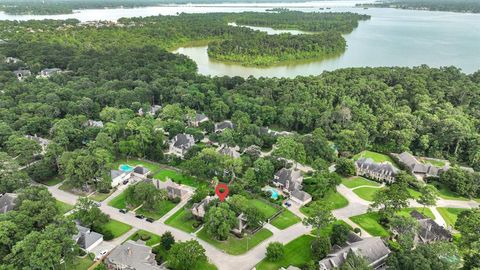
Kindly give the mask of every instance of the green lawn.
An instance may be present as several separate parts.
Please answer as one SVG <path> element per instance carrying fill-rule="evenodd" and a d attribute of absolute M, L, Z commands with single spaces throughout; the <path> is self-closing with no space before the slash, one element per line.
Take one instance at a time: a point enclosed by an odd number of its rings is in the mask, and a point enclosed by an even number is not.
<path fill-rule="evenodd" d="M 279 210 L 267 202 L 264 201 L 259 199 L 250 199 L 248 200 L 249 206 L 252 206 L 256 208 L 261 212 L 263 213 L 266 218 L 268 218 L 272 216 L 279 211 Z"/>
<path fill-rule="evenodd" d="M 130 230 L 132 227 L 129 225 L 113 219 L 109 219 L 111 220 L 103 226 L 103 230 L 110 230 L 114 236 L 114 238 L 120 237 L 121 236 Z"/>
<path fill-rule="evenodd" d="M 201 262 L 203 263 L 198 263 L 195 267 L 194 269 L 199 270 L 217 270 L 218 268 L 213 264 L 206 262 Z"/>
<path fill-rule="evenodd" d="M 197 180 L 194 178 L 173 170 L 163 169 L 156 173 L 153 177 L 153 178 L 158 179 L 162 181 L 166 181 L 168 177 L 169 178 L 174 182 L 176 183 L 185 185 L 193 187 L 207 186 L 209 184 L 208 183 L 201 181 Z"/>
<path fill-rule="evenodd" d="M 330 192 L 329 194 L 320 200 L 331 204 L 332 210 L 339 209 L 347 206 L 348 204 L 348 200 L 340 194 L 336 192 Z M 312 203 L 310 203 L 306 205 L 301 207 L 300 210 L 304 215 L 309 216 L 310 216 L 310 204 Z"/>
<path fill-rule="evenodd" d="M 352 191 L 361 198 L 368 201 L 373 201 L 375 194 L 380 190 L 382 189 L 378 188 L 372 188 L 366 187 L 363 187 L 355 189 Z"/>
<path fill-rule="evenodd" d="M 93 195 L 89 196 L 89 198 L 95 201 L 100 202 L 104 201 L 106 199 L 114 192 L 115 192 L 115 189 L 113 189 L 108 193 L 103 193 L 96 191 Z"/>
<path fill-rule="evenodd" d="M 183 208 L 182 208 L 175 213 L 171 216 L 165 221 L 165 224 L 176 228 L 189 233 L 193 232 L 197 229 L 193 227 L 194 222 L 195 224 L 195 218 L 191 217 L 187 209 Z"/>
<path fill-rule="evenodd" d="M 408 188 L 408 191 L 411 196 L 415 199 L 418 199 L 421 195 L 422 194 L 418 191 L 411 188 Z"/>
<path fill-rule="evenodd" d="M 153 246 L 160 243 L 160 236 L 144 230 L 138 230 L 138 231 L 131 235 L 128 239 L 129 240 L 137 241 L 137 240 L 142 238 L 140 237 L 146 235 L 150 237 L 149 240 L 146 241 L 146 245 L 149 246 Z"/>
<path fill-rule="evenodd" d="M 266 259 L 262 260 L 256 267 L 257 270 L 276 270 L 282 267 L 286 268 L 290 265 L 300 267 L 305 263 L 313 259 L 310 246 L 312 241 L 315 239 L 313 236 L 307 235 L 303 235 L 286 244 L 284 247 L 285 254 L 283 259 L 279 261 L 275 262 L 271 262 Z"/>
<path fill-rule="evenodd" d="M 61 178 L 57 176 L 57 177 L 52 178 L 48 180 L 41 182 L 43 184 L 48 186 L 52 186 L 56 185 L 64 180 L 62 179 Z"/>
<path fill-rule="evenodd" d="M 347 223 L 342 220 L 337 220 L 327 226 L 320 229 L 320 236 L 328 237 L 332 234 L 333 226 L 336 224 L 343 224 L 350 228 L 352 230 L 354 229 Z M 313 235 L 317 235 L 317 230 L 315 229 L 311 232 Z"/>
<path fill-rule="evenodd" d="M 196 234 L 201 239 L 213 245 L 219 249 L 223 250 L 227 253 L 233 255 L 238 255 L 243 254 L 265 240 L 273 235 L 268 229 L 262 228 L 256 233 L 252 236 L 245 236 L 244 238 L 240 239 L 232 235 L 225 241 L 218 241 L 212 238 L 207 234 L 205 229 L 203 229 Z"/>
<path fill-rule="evenodd" d="M 379 163 L 384 162 L 390 162 L 393 166 L 397 167 L 397 166 L 394 160 L 387 155 L 379 153 L 366 150 L 367 151 L 362 151 L 362 152 L 358 154 L 353 157 L 354 160 L 358 160 L 360 158 L 364 157 L 373 159 L 374 161 Z"/>
<path fill-rule="evenodd" d="M 290 211 L 289 210 L 285 210 L 272 221 L 271 222 L 272 225 L 282 230 L 287 228 L 301 221 L 301 219 Z"/>
<path fill-rule="evenodd" d="M 56 200 L 56 205 L 60 212 L 60 213 L 64 214 L 68 212 L 74 208 L 75 207 L 71 205 L 60 201 Z"/>
<path fill-rule="evenodd" d="M 427 164 L 429 163 L 434 166 L 440 167 L 440 168 L 445 166 L 446 164 L 446 162 L 444 161 L 433 159 L 422 157 L 421 158 L 420 156 L 419 161 L 425 164 Z"/>
<path fill-rule="evenodd" d="M 465 211 L 467 209 L 457 208 L 448 208 L 438 207 L 437 209 L 445 221 L 448 226 L 453 227 L 454 227 L 455 224 L 458 216 L 461 212 Z"/>
<path fill-rule="evenodd" d="M 424 208 L 426 209 L 420 208 L 406 208 L 396 213 L 401 216 L 410 216 L 410 212 L 414 210 L 414 209 L 421 213 L 423 215 L 429 218 L 434 219 L 435 219 L 435 217 L 429 208 Z"/>
<path fill-rule="evenodd" d="M 63 268 L 70 270 L 87 270 L 93 263 L 93 259 L 89 258 L 91 257 L 87 255 L 84 258 L 76 257 L 73 259 L 72 263 L 67 263 L 65 267 L 62 263 L 59 269 L 65 269 Z"/>
<path fill-rule="evenodd" d="M 127 164 L 131 166 L 135 166 L 140 165 L 150 170 L 151 173 L 154 173 L 160 169 L 160 166 L 157 164 L 152 162 L 144 161 L 136 159 L 121 159 L 114 162 L 113 161 L 112 167 L 113 169 L 118 170 L 120 165 L 125 164 Z"/>
<path fill-rule="evenodd" d="M 380 225 L 379 222 L 380 218 L 378 213 L 374 212 L 370 213 L 366 213 L 361 215 L 350 217 L 351 220 L 360 226 L 360 227 L 373 236 L 376 236 L 385 237 L 389 236 L 389 232 Z"/>
<path fill-rule="evenodd" d="M 471 199 L 463 197 L 448 189 L 444 184 L 437 182 L 432 182 L 430 185 L 434 186 L 437 190 L 438 192 L 438 196 L 444 199 L 454 200 L 458 200 L 467 201 Z"/>
<path fill-rule="evenodd" d="M 351 189 L 354 188 L 361 186 L 380 186 L 381 184 L 377 182 L 372 181 L 362 177 L 354 177 L 352 178 L 346 179 L 346 178 L 342 180 L 342 184 Z"/>
<path fill-rule="evenodd" d="M 154 219 L 157 220 L 159 219 L 175 207 L 176 204 L 168 200 L 166 200 L 159 203 L 155 210 L 146 210 L 143 205 L 140 209 L 136 210 L 136 214 L 141 214 L 145 216 L 145 217 L 149 217 Z"/>
<path fill-rule="evenodd" d="M 127 193 L 123 192 L 108 202 L 108 205 L 114 207 L 118 209 L 122 209 L 126 208 L 126 204 L 125 200 L 126 194 Z"/>

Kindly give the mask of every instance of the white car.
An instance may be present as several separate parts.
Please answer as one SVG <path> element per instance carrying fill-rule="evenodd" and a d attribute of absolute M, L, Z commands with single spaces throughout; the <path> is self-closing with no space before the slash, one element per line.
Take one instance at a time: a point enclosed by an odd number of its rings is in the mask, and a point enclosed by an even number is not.
<path fill-rule="evenodd" d="M 104 250 L 102 251 L 95 257 L 95 261 L 101 260 L 108 252 L 108 250 Z"/>

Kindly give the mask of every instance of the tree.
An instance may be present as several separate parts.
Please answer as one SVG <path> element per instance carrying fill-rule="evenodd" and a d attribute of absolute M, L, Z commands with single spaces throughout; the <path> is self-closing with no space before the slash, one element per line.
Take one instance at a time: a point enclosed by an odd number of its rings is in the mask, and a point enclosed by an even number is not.
<path fill-rule="evenodd" d="M 332 232 L 330 236 L 330 240 L 332 244 L 335 244 L 341 246 L 346 242 L 348 238 L 348 234 L 350 233 L 350 227 L 346 224 L 342 222 L 343 223 L 337 223 L 333 224 L 332 228 Z"/>
<path fill-rule="evenodd" d="M 343 158 L 339 158 L 336 163 L 336 167 L 335 165 L 336 171 L 337 173 L 345 177 L 354 176 L 356 171 L 354 163 L 351 159 Z"/>
<path fill-rule="evenodd" d="M 101 232 L 102 228 L 109 220 L 109 216 L 103 213 L 97 206 L 94 201 L 88 198 L 84 197 L 83 198 L 79 198 L 73 209 L 73 217 L 78 220 L 79 220 L 82 225 Z"/>
<path fill-rule="evenodd" d="M 211 207 L 207 212 L 205 216 L 205 228 L 208 234 L 212 237 L 218 240 L 227 240 L 230 230 L 237 224 L 237 219 L 235 213 L 230 209 L 229 205 L 225 203 L 222 203 L 217 206 Z"/>
<path fill-rule="evenodd" d="M 18 164 L 8 155 L 6 153 L 0 152 L 0 171 L 2 172 L 0 175 L 0 193 L 9 193 L 13 192 L 18 189 L 25 187 L 29 184 L 29 179 L 28 175 L 24 172 L 19 170 Z"/>
<path fill-rule="evenodd" d="M 421 195 L 420 196 L 417 200 L 418 203 L 424 206 L 424 210 L 427 206 L 434 206 L 436 205 L 437 197 L 437 193 L 436 188 L 430 185 L 424 185 L 420 190 Z"/>
<path fill-rule="evenodd" d="M 253 164 L 253 168 L 255 172 L 258 185 L 262 185 L 266 184 L 272 179 L 274 172 L 274 167 L 272 163 L 268 160 L 263 158 L 258 158 Z"/>
<path fill-rule="evenodd" d="M 331 212 L 330 207 L 321 201 L 314 201 L 310 206 L 310 215 L 302 221 L 305 225 L 309 225 L 316 229 L 317 236 L 321 235 L 320 234 L 320 230 L 325 227 L 331 223 L 335 220 Z"/>
<path fill-rule="evenodd" d="M 465 269 L 473 269 L 480 268 L 480 247 L 479 228 L 478 224 L 480 224 L 480 208 L 477 208 L 464 211 L 459 214 L 457 220 L 455 224 L 455 228 L 459 231 L 461 235 L 460 242 L 464 256 L 464 265 Z"/>
<path fill-rule="evenodd" d="M 370 270 L 372 269 L 369 265 L 368 261 L 364 258 L 355 254 L 355 253 L 350 251 L 349 253 L 348 251 L 347 257 L 344 263 L 340 266 L 339 270 Z"/>
<path fill-rule="evenodd" d="M 440 241 L 427 244 L 418 245 L 415 249 L 392 253 L 387 260 L 387 267 L 393 269 L 430 269 L 441 270 L 458 269 L 461 263 L 461 259 L 459 255 L 457 247 L 452 243 Z"/>
<path fill-rule="evenodd" d="M 25 137 L 13 135 L 7 140 L 5 144 L 7 152 L 10 156 L 15 157 L 19 164 L 24 165 L 31 163 L 34 159 L 35 155 L 40 153 L 41 149 L 40 145 L 36 142 Z"/>
<path fill-rule="evenodd" d="M 311 246 L 312 253 L 313 257 L 317 260 L 320 260 L 324 258 L 331 250 L 331 243 L 329 238 L 325 236 L 318 236 L 312 241 Z"/>
<path fill-rule="evenodd" d="M 175 243 L 175 240 L 171 232 L 167 231 L 161 237 L 160 241 L 161 245 L 164 249 L 168 251 Z"/>
<path fill-rule="evenodd" d="M 199 263 L 208 261 L 205 253 L 205 249 L 195 240 L 189 240 L 191 241 L 181 242 L 175 243 L 171 248 L 169 252 L 168 259 L 168 263 L 171 268 L 178 270 L 186 270 L 195 269 L 195 266 Z"/>
<path fill-rule="evenodd" d="M 402 175 L 407 173 L 399 173 L 396 178 L 396 181 L 387 188 L 376 193 L 374 197 L 373 202 L 370 206 L 369 211 L 372 211 L 379 208 L 379 212 L 383 218 L 389 218 L 393 216 L 398 211 L 409 206 L 408 200 L 412 198 L 412 197 L 408 191 L 408 187 L 407 183 Z"/>
<path fill-rule="evenodd" d="M 275 147 L 273 154 L 275 156 L 281 157 L 289 160 L 293 160 L 299 163 L 305 163 L 306 159 L 306 155 L 305 150 L 303 144 L 296 141 L 293 137 L 289 136 L 283 136 L 278 138 Z"/>
<path fill-rule="evenodd" d="M 262 226 L 263 222 L 266 218 L 264 214 L 260 210 L 253 206 L 250 206 L 245 209 L 244 213 L 247 220 L 248 226 L 251 228 L 257 228 L 261 226 Z"/>
<path fill-rule="evenodd" d="M 390 221 L 389 224 L 393 232 L 395 232 L 397 241 L 400 246 L 402 250 L 409 250 L 413 248 L 415 243 L 414 241 L 415 237 L 418 232 L 419 228 L 419 224 L 414 218 L 407 216 L 408 217 L 395 215 Z"/>
<path fill-rule="evenodd" d="M 270 242 L 267 247 L 266 252 L 266 256 L 267 260 L 272 261 L 277 261 L 281 260 L 284 256 L 284 247 L 282 243 L 278 242 Z"/>

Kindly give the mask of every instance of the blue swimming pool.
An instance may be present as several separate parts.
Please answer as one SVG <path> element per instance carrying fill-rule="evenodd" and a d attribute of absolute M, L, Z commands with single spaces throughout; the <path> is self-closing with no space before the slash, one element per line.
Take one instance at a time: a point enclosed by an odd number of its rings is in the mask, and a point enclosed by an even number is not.
<path fill-rule="evenodd" d="M 279 194 L 277 190 L 273 188 L 270 188 L 269 190 L 271 193 L 271 198 L 275 200 L 277 200 L 279 196 Z"/>
<path fill-rule="evenodd" d="M 123 164 L 121 165 L 120 166 L 120 170 L 124 172 L 130 172 L 134 170 L 134 167 L 131 166 L 127 164 Z"/>

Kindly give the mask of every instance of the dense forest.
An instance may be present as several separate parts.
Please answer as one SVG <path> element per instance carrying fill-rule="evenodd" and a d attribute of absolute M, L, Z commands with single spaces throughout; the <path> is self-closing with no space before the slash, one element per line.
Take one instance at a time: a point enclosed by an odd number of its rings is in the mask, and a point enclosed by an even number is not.
<path fill-rule="evenodd" d="M 269 35 L 265 33 L 259 33 L 243 37 L 241 36 L 235 36 L 234 38 L 221 41 L 215 41 L 208 44 L 208 55 L 217 60 L 241 63 L 245 65 L 251 65 L 264 66 L 286 61 L 290 61 L 326 58 L 330 56 L 334 56 L 343 53 L 346 47 L 346 42 L 339 32 L 320 32 L 322 33 L 295 35 L 288 34 L 274 35 Z"/>
<path fill-rule="evenodd" d="M 386 0 L 378 3 L 370 4 L 360 4 L 361 6 L 384 7 L 390 7 L 404 9 L 429 10 L 434 11 L 468 12 L 469 13 L 480 13 L 480 2 L 476 0 Z"/>

